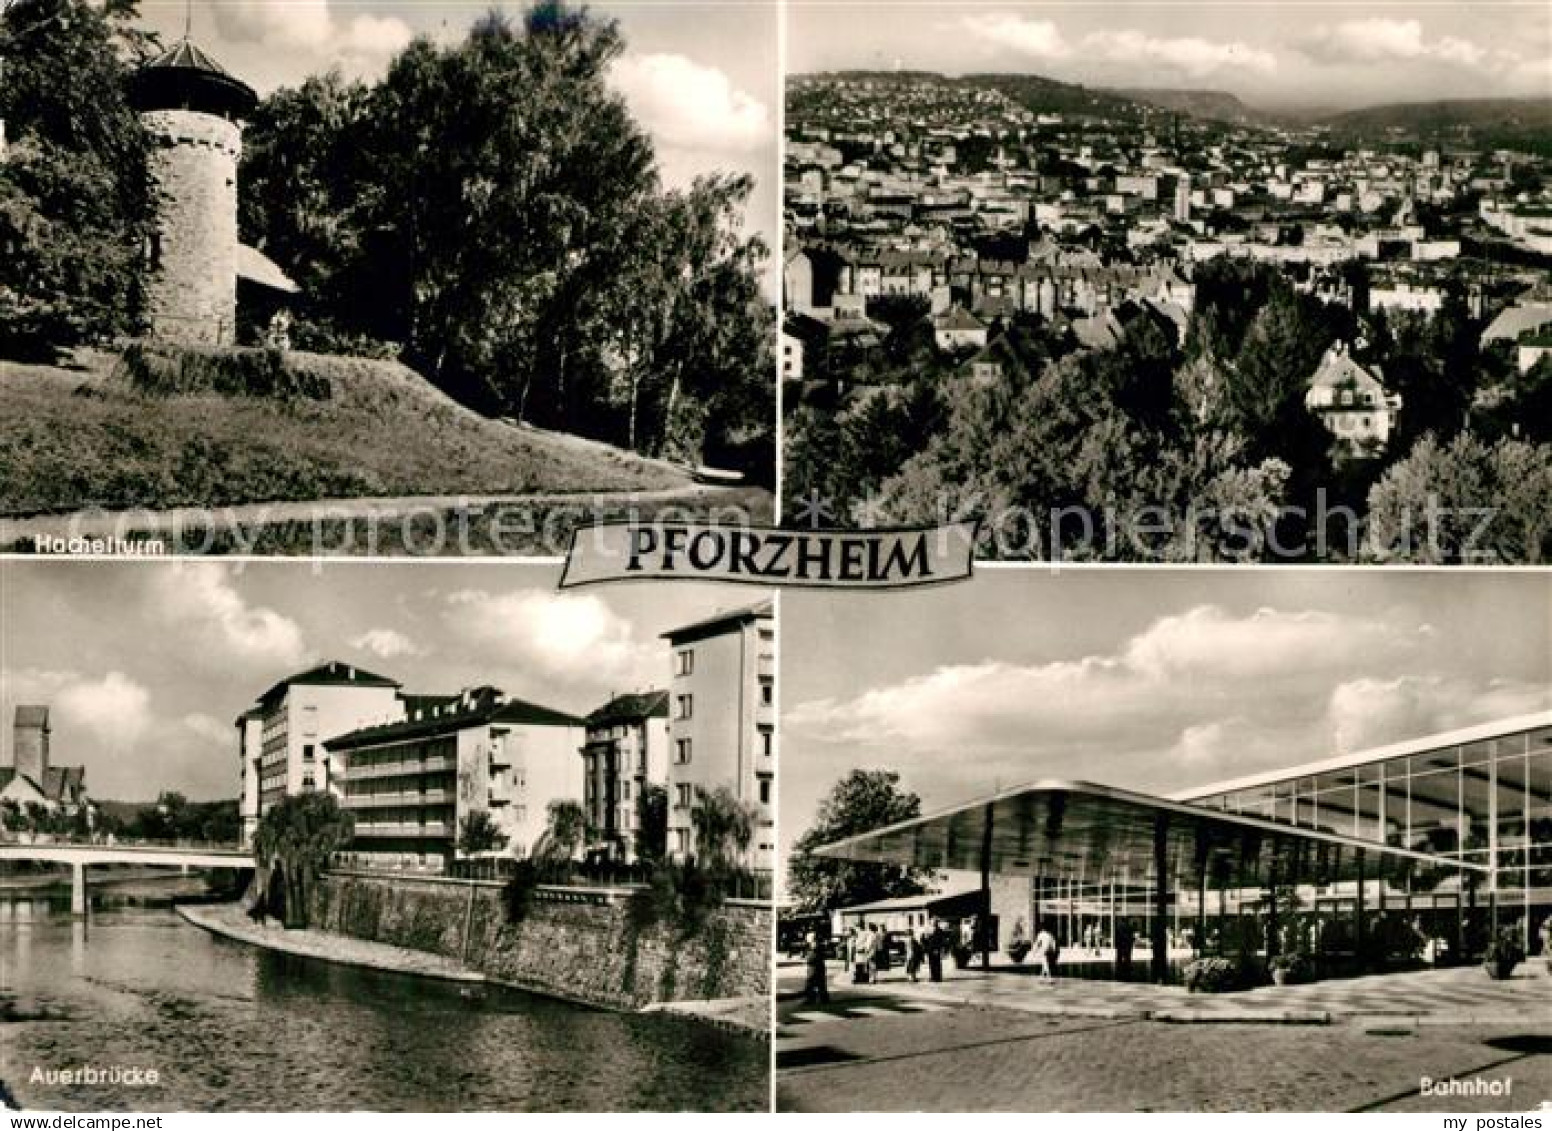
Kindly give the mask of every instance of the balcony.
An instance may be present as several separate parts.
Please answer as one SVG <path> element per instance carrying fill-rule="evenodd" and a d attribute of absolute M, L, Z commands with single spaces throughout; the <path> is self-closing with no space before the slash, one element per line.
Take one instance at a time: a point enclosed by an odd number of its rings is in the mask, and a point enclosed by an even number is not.
<path fill-rule="evenodd" d="M 342 776 L 344 781 L 360 781 L 428 773 L 456 771 L 457 766 L 456 758 L 439 756 L 420 760 L 349 767 Z"/>
<path fill-rule="evenodd" d="M 344 808 L 351 810 L 431 804 L 451 804 L 455 797 L 454 791 L 447 789 L 421 791 L 405 791 L 389 793 L 375 793 L 359 795 L 347 795 L 344 801 Z"/>
<path fill-rule="evenodd" d="M 357 824 L 354 830 L 354 838 L 359 839 L 382 837 L 412 837 L 443 838 L 452 837 L 452 824 L 447 822 L 412 823 L 408 822 L 394 823 L 379 822 L 371 824 Z"/>

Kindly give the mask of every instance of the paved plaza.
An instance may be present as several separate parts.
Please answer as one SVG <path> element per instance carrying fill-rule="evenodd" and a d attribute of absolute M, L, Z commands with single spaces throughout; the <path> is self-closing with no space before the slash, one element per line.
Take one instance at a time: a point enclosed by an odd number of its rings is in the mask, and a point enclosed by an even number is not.
<path fill-rule="evenodd" d="M 1552 979 L 1539 959 L 1519 966 L 1510 982 L 1492 982 L 1479 967 L 1411 972 L 1223 994 L 1190 994 L 1182 989 L 1069 978 L 1044 984 L 1027 969 L 947 971 L 943 984 L 911 983 L 895 972 L 876 985 L 852 986 L 832 963 L 832 1001 L 827 1007 L 803 1004 L 801 966 L 781 970 L 777 1033 L 778 1103 L 785 1110 L 1326 1110 L 1531 1111 L 1552 1098 Z M 1477 1078 L 1513 1080 L 1508 1096 L 1423 1096 L 1423 1079 Z"/>

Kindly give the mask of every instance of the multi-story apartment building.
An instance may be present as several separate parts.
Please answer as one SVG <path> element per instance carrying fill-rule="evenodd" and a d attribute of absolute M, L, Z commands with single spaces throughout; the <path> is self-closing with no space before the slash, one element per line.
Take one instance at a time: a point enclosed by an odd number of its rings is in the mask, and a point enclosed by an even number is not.
<path fill-rule="evenodd" d="M 583 791 L 582 765 L 577 755 L 586 735 L 584 721 L 567 713 L 508 697 L 496 688 L 480 687 L 447 699 L 407 698 L 404 718 L 386 724 L 367 727 L 329 739 L 327 746 L 341 787 L 344 808 L 353 815 L 355 831 L 350 853 L 360 863 L 380 866 L 442 868 L 456 856 L 461 824 L 473 812 L 486 812 L 506 839 L 503 854 L 527 856 L 546 828 L 551 801 L 579 801 Z"/>
<path fill-rule="evenodd" d="M 253 706 L 239 715 L 235 721 L 238 734 L 240 791 L 239 804 L 243 844 L 249 845 L 262 815 L 261 786 L 263 774 L 263 711 L 259 706 Z"/>
<path fill-rule="evenodd" d="M 335 660 L 277 682 L 236 720 L 243 777 L 242 792 L 245 831 L 249 836 L 267 810 L 287 795 L 316 790 L 331 790 L 339 795 L 324 744 L 327 739 L 370 724 L 402 717 L 403 708 L 396 681 Z"/>
<path fill-rule="evenodd" d="M 709 791 L 726 785 L 739 800 L 749 803 L 758 814 L 748 865 L 761 872 L 772 869 L 774 857 L 774 810 L 775 626 L 772 602 L 725 613 L 663 633 L 672 650 L 672 679 L 669 690 L 668 822 L 670 854 L 681 858 L 696 851 L 693 815 L 697 787 Z"/>
<path fill-rule="evenodd" d="M 587 717 L 586 743 L 582 749 L 584 780 L 584 804 L 588 818 L 590 851 L 607 852 L 611 858 L 629 863 L 637 860 L 640 829 L 638 805 L 648 784 L 662 784 L 666 778 L 668 751 L 668 691 L 655 690 L 617 696 Z"/>

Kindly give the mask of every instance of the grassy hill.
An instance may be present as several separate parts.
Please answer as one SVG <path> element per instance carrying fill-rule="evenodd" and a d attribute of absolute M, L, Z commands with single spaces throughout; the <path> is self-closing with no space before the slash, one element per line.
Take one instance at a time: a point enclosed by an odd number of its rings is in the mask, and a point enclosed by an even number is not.
<path fill-rule="evenodd" d="M 220 506 L 249 502 L 367 496 L 659 490 L 690 482 L 680 469 L 593 441 L 489 420 L 458 405 L 405 366 L 387 361 L 291 353 L 277 367 L 255 350 L 193 353 L 183 364 L 152 356 L 147 363 L 102 353 L 83 353 L 72 368 L 0 362 L 0 515 L 18 516 L 100 508 Z"/>

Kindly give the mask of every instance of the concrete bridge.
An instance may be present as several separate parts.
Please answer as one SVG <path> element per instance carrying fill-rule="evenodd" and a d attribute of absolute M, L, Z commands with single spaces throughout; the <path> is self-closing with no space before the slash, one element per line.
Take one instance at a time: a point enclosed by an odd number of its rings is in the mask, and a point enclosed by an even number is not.
<path fill-rule="evenodd" d="M 76 843 L 56 841 L 30 844 L 12 843 L 0 844 L 0 860 L 22 860 L 70 864 L 72 871 L 72 915 L 85 915 L 87 911 L 86 868 L 91 865 L 116 864 L 177 867 L 185 871 L 191 868 L 250 868 L 256 865 L 250 852 L 236 847 Z"/>

